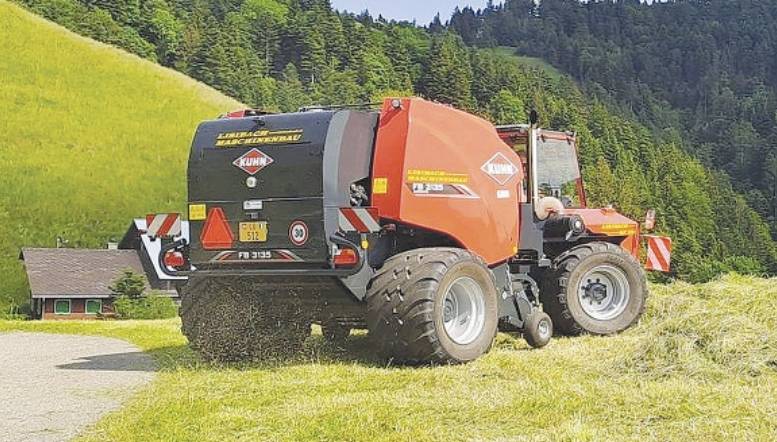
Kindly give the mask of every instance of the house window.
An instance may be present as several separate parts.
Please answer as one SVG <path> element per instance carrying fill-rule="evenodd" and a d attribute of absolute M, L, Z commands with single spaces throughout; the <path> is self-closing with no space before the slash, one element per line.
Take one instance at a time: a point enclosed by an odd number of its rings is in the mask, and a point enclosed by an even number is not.
<path fill-rule="evenodd" d="M 102 300 L 98 299 L 86 299 L 85 312 L 87 314 L 98 314 L 102 313 Z"/>
<path fill-rule="evenodd" d="M 65 315 L 71 313 L 71 301 L 68 299 L 58 299 L 54 301 L 54 313 L 58 315 Z"/>

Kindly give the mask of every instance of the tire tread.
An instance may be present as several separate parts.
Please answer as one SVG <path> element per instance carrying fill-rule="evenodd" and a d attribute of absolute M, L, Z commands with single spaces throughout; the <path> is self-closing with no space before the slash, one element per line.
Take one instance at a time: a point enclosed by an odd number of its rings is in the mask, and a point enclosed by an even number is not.
<path fill-rule="evenodd" d="M 434 305 L 436 291 L 449 268 L 462 261 L 470 260 L 485 267 L 485 263 L 477 256 L 463 249 L 449 248 L 428 248 L 408 251 L 396 255 L 388 259 L 384 265 L 376 274 L 368 287 L 367 296 L 368 309 L 367 318 L 371 336 L 377 344 L 379 353 L 383 356 L 398 362 L 410 364 L 431 363 L 451 363 L 462 362 L 451 358 L 440 343 L 434 325 Z"/>

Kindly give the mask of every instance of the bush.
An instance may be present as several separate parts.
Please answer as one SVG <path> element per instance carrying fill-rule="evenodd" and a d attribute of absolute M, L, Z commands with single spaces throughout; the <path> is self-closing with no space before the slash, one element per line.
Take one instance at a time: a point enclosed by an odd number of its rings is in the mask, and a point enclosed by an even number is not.
<path fill-rule="evenodd" d="M 10 304 L 5 305 L 5 304 L 0 303 L 0 319 L 5 320 L 24 320 L 29 319 L 30 315 L 30 304 L 25 304 L 20 306 L 11 300 Z"/>
<path fill-rule="evenodd" d="M 722 260 L 708 259 L 701 257 L 697 257 L 689 259 L 691 271 L 687 275 L 683 275 L 686 280 L 694 284 L 710 282 L 722 275 L 733 273 L 750 276 L 761 276 L 767 273 L 765 268 L 757 259 L 744 256 L 729 256 Z"/>
<path fill-rule="evenodd" d="M 158 292 L 152 291 L 148 295 L 138 298 L 130 298 L 126 296 L 120 296 L 114 300 L 114 308 L 116 315 L 119 319 L 164 319 L 176 317 L 178 313 L 177 307 L 172 299 Z"/>
<path fill-rule="evenodd" d="M 146 289 L 147 281 L 145 276 L 137 273 L 129 268 L 124 270 L 123 270 L 121 275 L 115 279 L 113 283 L 109 288 L 115 297 L 125 297 L 131 299 L 138 299 L 144 296 L 144 293 Z"/>

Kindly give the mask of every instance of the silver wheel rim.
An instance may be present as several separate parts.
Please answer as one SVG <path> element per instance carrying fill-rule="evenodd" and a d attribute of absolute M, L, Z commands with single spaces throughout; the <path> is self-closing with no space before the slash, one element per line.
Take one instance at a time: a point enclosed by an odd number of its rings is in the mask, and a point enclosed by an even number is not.
<path fill-rule="evenodd" d="M 477 282 L 469 277 L 459 277 L 451 283 L 445 293 L 445 297 L 443 301 L 443 323 L 445 331 L 451 340 L 460 345 L 466 345 L 476 340 L 483 330 L 485 323 L 485 304 L 483 290 Z"/>
<path fill-rule="evenodd" d="M 593 319 L 603 321 L 612 319 L 623 313 L 628 303 L 630 295 L 629 284 L 626 274 L 619 268 L 609 265 L 601 265 L 592 269 L 582 276 L 577 288 L 577 294 L 580 305 L 584 312 Z"/>

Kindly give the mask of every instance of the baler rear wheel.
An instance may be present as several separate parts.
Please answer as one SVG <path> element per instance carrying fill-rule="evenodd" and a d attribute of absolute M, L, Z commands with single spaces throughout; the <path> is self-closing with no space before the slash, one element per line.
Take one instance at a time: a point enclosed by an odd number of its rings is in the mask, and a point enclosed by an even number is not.
<path fill-rule="evenodd" d="M 645 310 L 648 293 L 645 273 L 637 260 L 620 246 L 604 242 L 593 242 L 574 247 L 556 258 L 552 269 L 542 281 L 540 298 L 545 309 L 552 319 L 556 332 L 565 335 L 577 335 L 584 333 L 599 335 L 615 334 L 625 330 L 637 322 Z"/>
<path fill-rule="evenodd" d="M 234 362 L 268 360 L 291 355 L 299 351 L 310 332 L 311 323 L 299 307 L 290 302 L 272 302 L 257 295 L 251 285 L 234 286 L 234 282 L 216 278 L 200 278 L 192 277 L 181 291 L 181 305 L 182 331 L 189 341 L 191 347 L 205 360 L 215 362 Z"/>
<path fill-rule="evenodd" d="M 474 360 L 490 349 L 497 330 L 497 292 L 493 274 L 479 257 L 465 250 L 452 248 L 427 248 L 404 252 L 390 258 L 371 280 L 367 293 L 368 312 L 367 321 L 370 335 L 378 345 L 381 355 L 400 363 L 414 364 L 429 363 L 462 363 Z"/>

